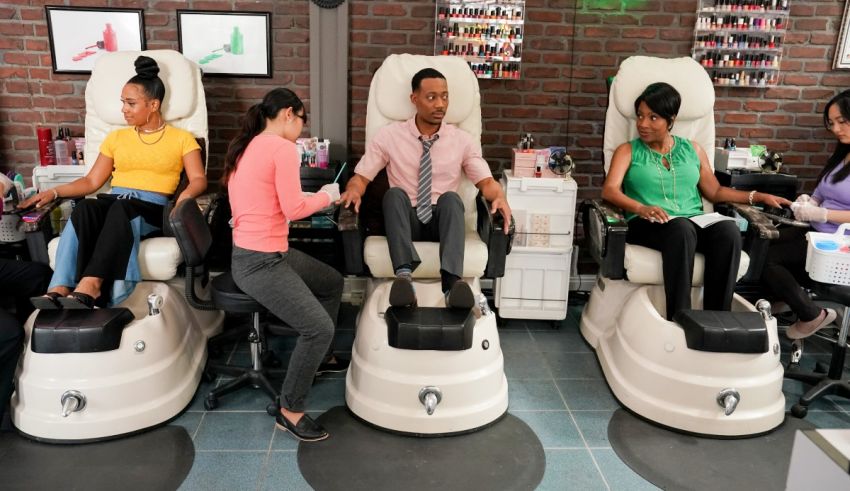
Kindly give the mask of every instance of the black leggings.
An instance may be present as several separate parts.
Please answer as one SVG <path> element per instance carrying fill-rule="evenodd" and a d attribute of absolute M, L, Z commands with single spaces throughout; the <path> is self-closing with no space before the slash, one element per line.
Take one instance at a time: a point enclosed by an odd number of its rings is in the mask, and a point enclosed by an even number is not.
<path fill-rule="evenodd" d="M 691 309 L 691 291 L 695 252 L 701 252 L 705 258 L 704 281 L 704 310 L 730 310 L 740 261 L 741 249 L 741 235 L 735 221 L 721 221 L 703 229 L 688 219 L 680 217 L 672 219 L 666 223 L 652 223 L 637 216 L 628 222 L 627 242 L 661 251 L 666 305 L 666 318 L 671 321 L 677 311 Z"/>
<path fill-rule="evenodd" d="M 163 206 L 134 198 L 120 199 L 111 195 L 99 195 L 97 199 L 86 199 L 77 203 L 71 216 L 71 220 L 79 242 L 79 248 L 77 257 L 76 280 L 78 281 L 83 277 L 95 277 L 110 281 L 124 279 L 132 250 L 134 239 L 130 221 L 137 217 L 141 217 L 150 225 L 161 228 L 163 219 Z"/>
<path fill-rule="evenodd" d="M 800 320 L 806 322 L 814 319 L 820 314 L 821 310 L 809 297 L 801 285 L 810 285 L 811 281 L 805 270 L 805 265 L 807 250 L 807 243 L 805 234 L 811 230 L 797 227 L 784 227 L 779 229 L 780 234 L 778 239 L 771 241 L 767 253 L 767 258 L 761 276 L 761 283 L 772 295 L 776 299 L 786 302 Z"/>

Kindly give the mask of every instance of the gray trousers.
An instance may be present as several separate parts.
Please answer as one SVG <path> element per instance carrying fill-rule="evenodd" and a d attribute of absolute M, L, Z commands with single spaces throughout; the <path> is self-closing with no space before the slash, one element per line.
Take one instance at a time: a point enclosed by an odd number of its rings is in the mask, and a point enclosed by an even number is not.
<path fill-rule="evenodd" d="M 299 336 L 289 362 L 285 379 L 282 386 L 280 402 L 281 406 L 293 412 L 304 412 L 307 395 L 312 385 L 315 374 L 332 341 L 343 290 L 343 278 L 336 270 L 326 264 L 299 251 L 291 248 L 285 253 L 251 251 L 234 246 L 232 258 L 232 275 L 237 286 L 267 309 L 274 315 L 298 332 Z"/>
<path fill-rule="evenodd" d="M 423 224 L 419 220 L 408 196 L 401 188 L 390 188 L 383 197 L 383 210 L 386 233 L 393 269 L 396 270 L 401 266 L 409 264 L 414 271 L 421 261 L 413 245 L 414 241 L 440 242 L 440 252 L 441 270 L 458 277 L 462 277 L 465 239 L 464 204 L 456 192 L 448 192 L 441 195 L 433 209 L 433 215 L 429 224 Z"/>

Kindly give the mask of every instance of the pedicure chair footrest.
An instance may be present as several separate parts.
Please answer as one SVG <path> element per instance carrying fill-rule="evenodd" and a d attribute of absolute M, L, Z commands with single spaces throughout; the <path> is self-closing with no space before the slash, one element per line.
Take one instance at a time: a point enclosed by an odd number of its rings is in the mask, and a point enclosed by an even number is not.
<path fill-rule="evenodd" d="M 475 318 L 472 309 L 462 309 L 423 307 L 389 307 L 385 313 L 388 332 L 388 341 L 390 346 L 398 349 L 421 350 L 458 351 L 469 349 L 472 345 L 473 333 Z"/>
<path fill-rule="evenodd" d="M 759 313 L 753 312 L 708 311 L 703 310 L 684 310 L 674 314 L 674 321 L 684 329 L 688 348 L 700 351 L 732 353 L 766 353 L 769 348 L 768 334 L 764 319 Z"/>
<path fill-rule="evenodd" d="M 123 328 L 135 318 L 127 308 L 105 308 L 103 309 L 57 310 L 43 310 L 39 312 L 34 323 L 31 340 L 31 348 L 34 353 L 77 353 L 100 352 L 119 349 Z"/>

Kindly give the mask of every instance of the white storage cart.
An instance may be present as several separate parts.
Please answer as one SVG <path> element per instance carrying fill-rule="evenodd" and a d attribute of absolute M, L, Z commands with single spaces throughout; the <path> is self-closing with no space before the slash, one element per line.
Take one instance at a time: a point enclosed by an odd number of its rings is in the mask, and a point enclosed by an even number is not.
<path fill-rule="evenodd" d="M 507 256 L 504 277 L 497 279 L 495 287 L 495 304 L 501 317 L 560 321 L 566 318 L 569 286 L 577 185 L 572 178 L 515 178 L 510 171 L 506 171 L 501 181 L 516 222 L 516 232 L 511 253 Z"/>

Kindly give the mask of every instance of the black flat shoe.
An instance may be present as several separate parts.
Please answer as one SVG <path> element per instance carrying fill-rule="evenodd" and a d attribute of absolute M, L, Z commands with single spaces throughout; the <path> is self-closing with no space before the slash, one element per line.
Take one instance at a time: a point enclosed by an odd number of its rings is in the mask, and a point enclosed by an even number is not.
<path fill-rule="evenodd" d="M 282 430 L 289 432 L 292 436 L 298 440 L 306 442 L 311 442 L 320 441 L 328 438 L 329 434 L 325 429 L 306 414 L 303 415 L 296 425 L 287 420 L 279 410 L 276 416 L 276 427 Z"/>
<path fill-rule="evenodd" d="M 343 372 L 347 370 L 350 364 L 350 360 L 341 358 L 334 354 L 334 361 L 330 362 L 325 362 L 321 363 L 317 371 L 316 370 L 316 375 L 320 375 L 332 373 L 339 373 Z"/>
<path fill-rule="evenodd" d="M 417 303 L 414 287 L 411 281 L 401 278 L 396 278 L 391 286 L 389 298 L 390 305 L 394 307 L 415 307 Z"/>
<path fill-rule="evenodd" d="M 63 308 L 58 299 L 63 297 L 62 295 L 56 292 L 49 292 L 42 296 L 32 297 L 30 299 L 31 304 L 37 309 L 42 310 L 58 310 Z"/>
<path fill-rule="evenodd" d="M 446 301 L 447 307 L 462 309 L 471 309 L 475 304 L 475 300 L 474 295 L 469 285 L 465 282 L 461 280 L 457 280 L 446 294 Z"/>
<path fill-rule="evenodd" d="M 64 309 L 94 309 L 95 298 L 87 294 L 79 292 L 71 292 L 67 297 L 58 297 L 58 301 Z"/>

